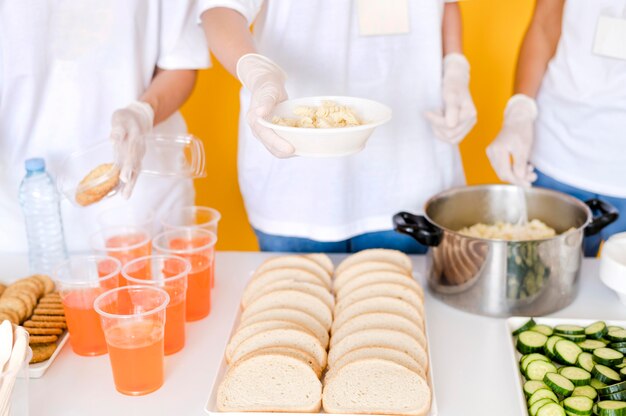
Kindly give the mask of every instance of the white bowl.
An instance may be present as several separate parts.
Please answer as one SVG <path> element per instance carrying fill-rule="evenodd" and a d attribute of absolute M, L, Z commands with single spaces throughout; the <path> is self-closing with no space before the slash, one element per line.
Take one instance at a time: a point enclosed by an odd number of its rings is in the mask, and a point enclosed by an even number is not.
<path fill-rule="evenodd" d="M 602 282 L 617 293 L 622 303 L 626 305 L 626 233 L 620 233 L 612 236 L 603 244 L 601 257 L 599 274 Z"/>
<path fill-rule="evenodd" d="M 266 119 L 260 120 L 260 124 L 271 129 L 278 135 L 294 146 L 296 155 L 314 157 L 332 157 L 349 155 L 361 151 L 365 146 L 368 139 L 376 127 L 386 123 L 391 119 L 392 113 L 391 109 L 385 105 L 372 100 L 354 97 L 336 96 L 320 96 L 287 100 L 277 105 L 273 113 Z M 321 105 L 323 101 L 333 101 L 341 105 L 349 106 L 364 124 L 352 127 L 330 128 L 306 128 L 283 126 L 272 123 L 271 119 L 275 116 L 287 118 L 297 118 L 293 111 L 296 107 L 303 106 L 317 107 Z"/>

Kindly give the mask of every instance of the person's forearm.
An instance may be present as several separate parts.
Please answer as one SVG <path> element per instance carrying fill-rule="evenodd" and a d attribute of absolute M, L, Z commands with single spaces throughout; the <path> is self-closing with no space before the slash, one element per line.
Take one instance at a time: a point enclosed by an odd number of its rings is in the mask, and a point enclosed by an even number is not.
<path fill-rule="evenodd" d="M 251 32 L 245 17 L 236 11 L 228 8 L 218 8 L 206 10 L 201 17 L 202 23 L 209 48 L 213 54 L 226 70 L 236 77 L 236 66 L 240 57 L 248 53 L 252 53 L 256 52 Z"/>
<path fill-rule="evenodd" d="M 149 86 L 138 100 L 148 103 L 154 111 L 154 125 L 158 124 L 166 119 L 179 109 L 190 96 L 195 84 L 197 73 L 195 70 L 165 70 L 157 68 L 154 78 Z"/>
<path fill-rule="evenodd" d="M 442 26 L 442 36 L 443 56 L 447 55 L 451 53 L 462 53 L 463 50 L 462 45 L 462 23 L 460 7 L 457 3 L 446 3 L 444 6 L 444 10 Z"/>
<path fill-rule="evenodd" d="M 556 52 L 561 33 L 562 16 L 565 0 L 537 0 L 534 15 L 521 47 L 517 65 L 514 92 L 518 94 L 523 94 L 535 98 L 538 92 L 550 61 Z"/>

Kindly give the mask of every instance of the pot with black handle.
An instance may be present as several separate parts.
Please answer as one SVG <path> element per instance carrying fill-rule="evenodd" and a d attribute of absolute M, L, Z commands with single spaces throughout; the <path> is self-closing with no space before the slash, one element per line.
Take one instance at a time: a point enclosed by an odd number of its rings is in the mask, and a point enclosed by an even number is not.
<path fill-rule="evenodd" d="M 450 305 L 469 312 L 498 317 L 517 315 L 536 316 L 550 313 L 569 305 L 575 297 L 582 257 L 582 237 L 596 234 L 619 217 L 616 209 L 606 202 L 596 199 L 584 202 L 563 193 L 541 188 L 525 189 L 509 185 L 480 185 L 452 189 L 436 195 L 425 204 L 424 215 L 414 215 L 403 211 L 392 217 L 396 231 L 410 235 L 422 244 L 429 246 L 427 257 L 429 286 L 436 297 Z M 457 231 L 475 224 L 517 223 L 523 212 L 524 200 L 528 219 L 539 219 L 557 232 L 555 237 L 543 239 L 513 241 L 471 237 Z"/>

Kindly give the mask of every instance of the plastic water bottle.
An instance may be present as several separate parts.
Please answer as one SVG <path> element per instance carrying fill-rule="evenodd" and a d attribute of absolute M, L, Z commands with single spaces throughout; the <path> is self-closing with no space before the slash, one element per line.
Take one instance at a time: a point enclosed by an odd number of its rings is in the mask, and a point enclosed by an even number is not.
<path fill-rule="evenodd" d="M 51 176 L 46 172 L 45 162 L 41 157 L 25 160 L 26 175 L 22 181 L 19 191 L 19 199 L 25 219 L 29 251 L 29 262 L 31 273 L 50 274 L 58 264 L 67 259 L 67 253 L 60 210 L 60 198 Z"/>

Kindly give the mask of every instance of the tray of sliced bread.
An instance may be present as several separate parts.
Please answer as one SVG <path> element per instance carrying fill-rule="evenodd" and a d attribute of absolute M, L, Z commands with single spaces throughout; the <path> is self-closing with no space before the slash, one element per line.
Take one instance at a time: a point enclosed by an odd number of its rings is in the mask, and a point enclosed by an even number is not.
<path fill-rule="evenodd" d="M 305 413 L 433 416 L 437 414 L 434 395 L 424 308 L 424 291 L 413 276 L 413 266 L 409 257 L 399 251 L 371 248 L 346 257 L 336 268 L 330 258 L 323 254 L 279 256 L 268 259 L 255 270 L 241 297 L 241 307 L 205 408 L 208 414 L 227 413 L 263 414 L 277 412 L 294 414 Z"/>

